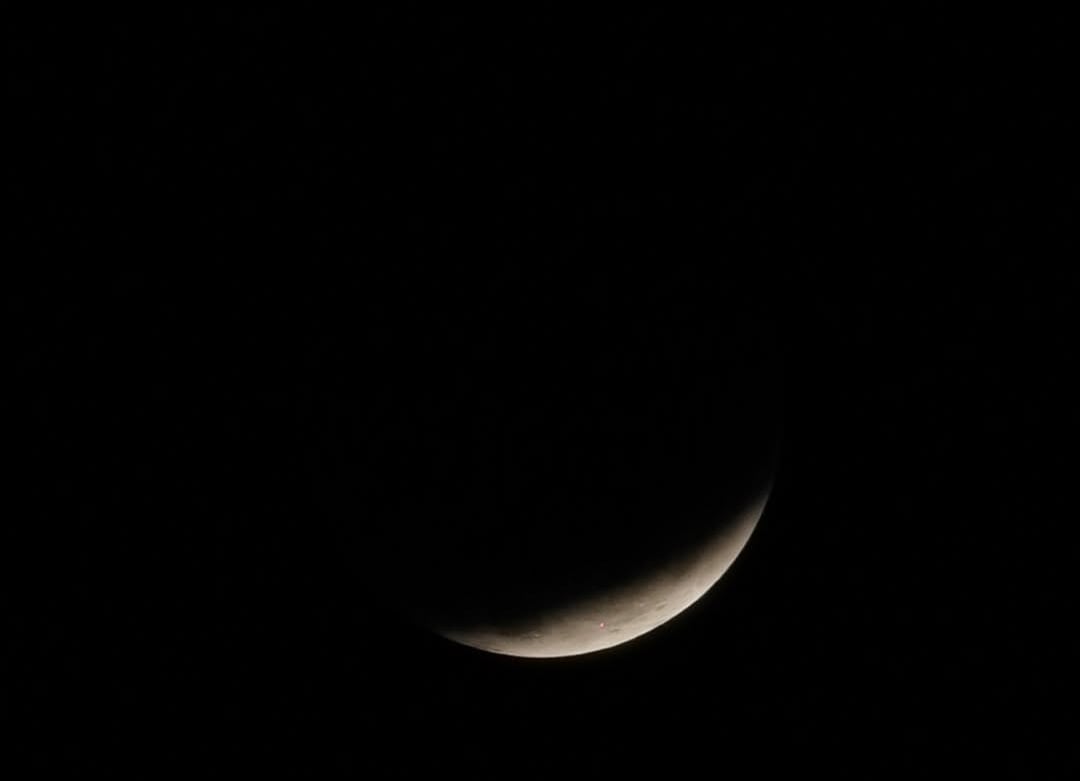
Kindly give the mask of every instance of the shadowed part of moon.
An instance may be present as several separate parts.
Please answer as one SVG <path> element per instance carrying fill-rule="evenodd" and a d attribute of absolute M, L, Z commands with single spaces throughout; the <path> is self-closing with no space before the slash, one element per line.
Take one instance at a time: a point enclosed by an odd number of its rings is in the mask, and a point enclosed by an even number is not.
<path fill-rule="evenodd" d="M 558 608 L 537 614 L 520 621 L 492 626 L 476 626 L 465 629 L 438 629 L 439 633 L 451 640 L 489 652 L 515 656 L 541 658 L 581 655 L 613 647 L 645 634 L 672 619 L 702 597 L 726 572 L 747 543 L 765 506 L 769 492 L 766 488 L 758 497 L 720 528 L 712 538 L 695 550 L 670 559 L 650 573 Z"/>
<path fill-rule="evenodd" d="M 374 288 L 391 291 L 324 333 L 341 334 L 319 376 L 328 388 L 319 449 L 319 496 L 342 538 L 341 551 L 366 600 L 403 619 L 471 646 L 505 654 L 542 657 L 588 653 L 630 640 L 664 623 L 696 601 L 723 575 L 747 541 L 762 510 L 778 449 L 783 382 L 767 283 L 754 264 L 732 262 L 706 274 L 693 266 L 603 269 L 592 258 L 700 256 L 700 250 L 666 229 L 656 236 L 622 226 L 528 269 L 455 278 L 425 273 Z"/>

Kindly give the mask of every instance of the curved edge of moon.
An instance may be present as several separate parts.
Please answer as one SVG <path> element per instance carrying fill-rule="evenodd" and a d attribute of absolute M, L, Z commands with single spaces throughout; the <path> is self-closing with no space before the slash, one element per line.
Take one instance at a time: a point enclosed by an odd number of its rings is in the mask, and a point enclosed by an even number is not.
<path fill-rule="evenodd" d="M 461 630 L 438 630 L 442 636 L 459 643 L 493 653 L 523 657 L 544 658 L 580 655 L 610 648 L 646 634 L 675 617 L 697 601 L 723 576 L 744 548 L 758 522 L 771 492 L 771 482 L 760 495 L 727 524 L 707 543 L 693 553 L 668 562 L 650 574 L 562 608 L 546 612 L 511 626 L 484 626 Z"/>

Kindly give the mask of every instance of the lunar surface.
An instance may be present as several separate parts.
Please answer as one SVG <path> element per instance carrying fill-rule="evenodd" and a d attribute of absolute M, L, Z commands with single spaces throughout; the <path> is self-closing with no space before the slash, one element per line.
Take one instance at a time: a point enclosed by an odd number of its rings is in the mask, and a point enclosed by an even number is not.
<path fill-rule="evenodd" d="M 529 620 L 498 626 L 480 626 L 465 630 L 442 630 L 441 634 L 454 641 L 493 653 L 536 658 L 580 655 L 610 648 L 645 634 L 670 620 L 702 597 L 728 569 L 745 546 L 764 508 L 768 495 L 768 490 L 723 527 L 713 539 L 696 551 L 660 565 L 655 571 L 600 594 L 536 616 Z"/>
<path fill-rule="evenodd" d="M 589 258 L 699 257 L 701 242 L 622 227 L 583 248 L 566 250 L 566 259 L 489 273 L 432 271 L 376 287 L 379 293 L 319 333 L 340 334 L 326 367 L 328 437 L 320 445 L 319 494 L 342 537 L 341 549 L 364 600 L 395 617 L 484 651 L 530 658 L 587 654 L 626 642 L 667 622 L 701 598 L 731 566 L 751 535 L 767 501 L 777 465 L 782 414 L 782 370 L 767 282 L 753 263 L 603 268 Z"/>
<path fill-rule="evenodd" d="M 381 414 L 357 435 L 365 460 L 347 465 L 361 479 L 341 480 L 353 493 L 332 503 L 355 519 L 342 525 L 353 533 L 347 545 L 373 599 L 410 621 L 460 643 L 494 653 L 530 657 L 559 657 L 595 652 L 639 637 L 673 618 L 702 597 L 725 573 L 751 537 L 771 490 L 779 444 L 778 383 L 774 364 L 752 327 L 694 331 L 694 323 L 659 340 L 643 328 L 637 341 L 626 316 L 611 337 L 583 326 L 564 337 L 528 339 L 522 327 L 494 335 L 491 349 L 478 338 L 444 343 L 395 375 L 407 379 L 380 403 Z M 487 362 L 477 347 L 490 349 L 500 360 Z"/>

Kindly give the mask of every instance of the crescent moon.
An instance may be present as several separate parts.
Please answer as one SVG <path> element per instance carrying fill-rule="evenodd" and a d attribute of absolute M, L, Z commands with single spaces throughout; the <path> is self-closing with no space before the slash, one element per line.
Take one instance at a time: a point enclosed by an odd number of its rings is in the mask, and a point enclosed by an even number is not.
<path fill-rule="evenodd" d="M 573 656 L 596 652 L 624 643 L 652 631 L 681 613 L 705 595 L 726 572 L 744 548 L 759 520 L 771 491 L 771 481 L 756 498 L 718 530 L 706 543 L 695 550 L 666 562 L 648 574 L 577 602 L 534 616 L 511 625 L 471 627 L 467 629 L 435 629 L 440 635 L 458 643 L 492 653 L 521 657 L 544 658 Z"/>

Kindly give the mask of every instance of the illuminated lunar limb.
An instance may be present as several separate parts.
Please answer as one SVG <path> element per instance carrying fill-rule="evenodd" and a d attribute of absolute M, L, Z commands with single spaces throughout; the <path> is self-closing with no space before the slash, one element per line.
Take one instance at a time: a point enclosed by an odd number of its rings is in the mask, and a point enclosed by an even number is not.
<path fill-rule="evenodd" d="M 699 548 L 674 559 L 649 574 L 599 594 L 511 625 L 474 627 L 466 630 L 441 630 L 440 634 L 452 640 L 484 651 L 513 656 L 543 658 L 580 655 L 610 648 L 646 634 L 672 619 L 697 601 L 723 576 L 746 545 L 763 511 L 770 491 L 767 487 L 759 496 L 735 516 L 720 524 L 714 536 Z"/>

